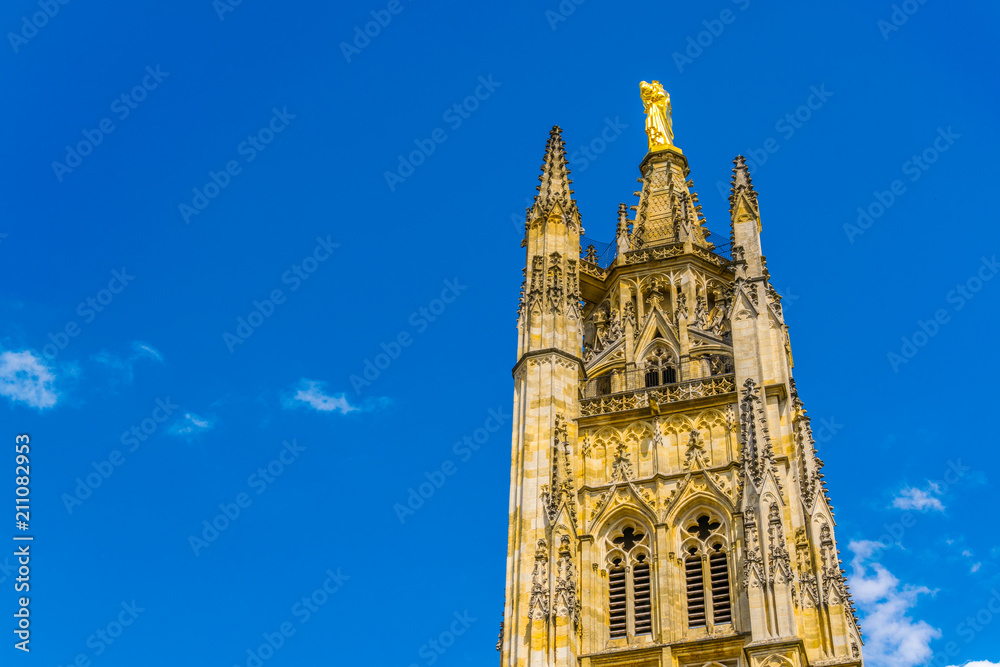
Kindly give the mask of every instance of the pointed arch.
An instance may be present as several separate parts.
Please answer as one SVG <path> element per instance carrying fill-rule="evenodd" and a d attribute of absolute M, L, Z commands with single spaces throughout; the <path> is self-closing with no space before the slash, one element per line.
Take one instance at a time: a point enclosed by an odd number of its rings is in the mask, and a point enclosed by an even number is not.
<path fill-rule="evenodd" d="M 655 521 L 650 522 L 635 513 L 625 512 L 616 517 L 609 516 L 598 533 L 597 544 L 601 561 L 608 574 L 607 601 L 607 624 L 611 640 L 630 636 L 651 635 L 653 631 L 652 603 L 653 599 L 653 568 L 656 561 L 654 550 L 654 531 Z"/>

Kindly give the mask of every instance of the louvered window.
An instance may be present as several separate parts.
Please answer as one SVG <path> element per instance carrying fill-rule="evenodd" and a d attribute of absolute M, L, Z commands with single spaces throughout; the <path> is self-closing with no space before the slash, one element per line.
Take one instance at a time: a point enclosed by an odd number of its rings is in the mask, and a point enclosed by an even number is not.
<path fill-rule="evenodd" d="M 688 612 L 688 623 L 690 628 L 702 627 L 706 625 L 705 591 L 701 557 L 692 554 L 685 561 L 685 567 L 687 590 Z"/>
<path fill-rule="evenodd" d="M 610 634 L 611 638 L 625 637 L 627 633 L 627 600 L 626 569 L 621 566 L 619 561 L 614 568 L 609 571 L 609 614 Z"/>
<path fill-rule="evenodd" d="M 634 612 L 635 635 L 651 633 L 652 627 L 650 589 L 650 568 L 648 563 L 641 562 L 633 568 Z M 644 561 L 644 556 L 640 556 L 640 561 Z"/>
<path fill-rule="evenodd" d="M 648 532 L 636 524 L 626 523 L 605 538 L 608 551 L 608 617 L 609 637 L 614 639 L 653 634 L 653 573 Z"/>
<path fill-rule="evenodd" d="M 730 592 L 728 556 L 725 548 L 724 533 L 721 521 L 708 515 L 701 515 L 687 527 L 685 532 L 691 536 L 685 548 L 690 555 L 684 560 L 687 594 L 689 627 L 694 628 L 732 623 L 732 605 Z"/>
<path fill-rule="evenodd" d="M 721 544 L 716 546 L 716 551 L 709 556 L 709 562 L 713 608 L 713 623 L 720 624 L 731 622 L 731 607 L 727 555 L 721 551 Z"/>

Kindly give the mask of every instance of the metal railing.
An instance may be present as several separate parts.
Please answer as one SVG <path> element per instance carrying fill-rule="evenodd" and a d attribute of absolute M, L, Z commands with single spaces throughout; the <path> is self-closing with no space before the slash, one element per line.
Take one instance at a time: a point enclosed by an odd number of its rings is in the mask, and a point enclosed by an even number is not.
<path fill-rule="evenodd" d="M 731 262 L 732 261 L 731 250 L 731 239 L 727 236 L 723 236 L 712 233 L 706 237 L 706 241 L 714 246 L 713 253 L 722 257 Z"/>
<path fill-rule="evenodd" d="M 617 253 L 617 243 L 604 243 L 584 236 L 580 236 L 581 258 L 604 269 L 608 268 L 615 260 Z"/>

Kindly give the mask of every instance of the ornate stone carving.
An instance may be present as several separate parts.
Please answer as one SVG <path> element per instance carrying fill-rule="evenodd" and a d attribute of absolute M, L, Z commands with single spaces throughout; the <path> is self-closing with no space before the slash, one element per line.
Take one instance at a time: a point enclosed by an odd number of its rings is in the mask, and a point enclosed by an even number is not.
<path fill-rule="evenodd" d="M 788 551 L 786 546 L 779 504 L 775 502 L 770 504 L 769 513 L 768 540 L 769 544 L 769 581 L 772 586 L 779 582 L 778 574 L 789 586 L 794 601 L 796 597 L 796 590 L 794 586 L 794 576 Z"/>
<path fill-rule="evenodd" d="M 702 469 L 708 467 L 704 458 L 705 452 L 703 441 L 699 430 L 691 430 L 684 463 L 684 467 L 688 469 Z"/>
<path fill-rule="evenodd" d="M 564 292 L 561 262 L 561 256 L 554 252 L 549 257 L 549 267 L 547 275 L 547 299 L 549 311 L 554 314 L 562 313 Z"/>
<path fill-rule="evenodd" d="M 741 424 L 740 441 L 741 445 L 740 462 L 744 480 L 749 480 L 758 490 L 762 485 L 765 475 L 770 471 L 774 476 L 775 483 L 780 486 L 764 410 L 759 388 L 751 377 L 744 384 L 740 413 Z"/>
<path fill-rule="evenodd" d="M 678 321 L 687 321 L 689 314 L 686 302 L 686 296 L 680 289 L 677 294 L 677 304 L 676 313 Z"/>
<path fill-rule="evenodd" d="M 534 568 L 532 575 L 532 586 L 529 602 L 528 617 L 534 619 L 543 619 L 548 615 L 550 607 L 549 590 L 548 556 L 547 545 L 545 539 L 539 539 L 536 544 Z"/>
<path fill-rule="evenodd" d="M 619 443 L 616 455 L 612 465 L 611 480 L 615 482 L 627 482 L 633 478 L 632 464 L 627 452 L 625 445 L 623 443 Z"/>
<path fill-rule="evenodd" d="M 756 514 L 752 507 L 744 509 L 744 528 L 746 543 L 746 550 L 743 561 L 743 584 L 744 590 L 748 590 L 752 587 L 758 587 L 764 582 L 763 569 L 763 562 L 760 548 L 758 530 L 756 520 Z"/>
<path fill-rule="evenodd" d="M 848 607 L 849 615 L 857 626 L 857 620 L 856 615 L 849 591 L 847 587 L 841 560 L 833 542 L 832 532 L 828 524 L 823 523 L 820 532 L 820 557 L 822 564 L 821 576 L 822 580 L 822 601 L 827 607 L 842 604 Z"/>
<path fill-rule="evenodd" d="M 580 313 L 580 304 L 582 299 L 580 291 L 579 278 L 577 267 L 577 261 L 572 259 L 567 261 L 567 274 L 566 278 L 567 286 L 567 312 L 575 317 L 579 317 Z"/>
<path fill-rule="evenodd" d="M 580 622 L 581 605 L 577 591 L 577 584 L 569 537 L 562 534 L 560 545 L 555 588 L 555 603 L 553 611 L 553 616 L 568 616 L 574 629 L 577 633 L 582 633 L 582 626 Z"/>
<path fill-rule="evenodd" d="M 527 299 L 527 305 L 530 310 L 537 305 L 540 306 L 544 288 L 544 258 L 539 256 L 535 256 L 532 262 L 532 270 L 530 286 Z"/>
<path fill-rule="evenodd" d="M 622 310 L 623 314 L 622 319 L 624 324 L 631 324 L 634 332 L 636 325 L 636 318 L 633 303 L 630 301 L 626 301 Z"/>
<path fill-rule="evenodd" d="M 549 486 L 542 486 L 542 503 L 546 510 L 546 514 L 550 522 L 555 521 L 561 507 L 565 506 L 574 525 L 577 521 L 577 507 L 569 449 L 568 430 L 562 414 L 558 412 L 556 416 L 551 456 L 551 493 Z"/>
<path fill-rule="evenodd" d="M 735 392 L 735 384 L 733 375 L 706 378 L 654 388 L 642 388 L 627 392 L 587 399 L 580 399 L 581 416 L 593 416 L 649 407 L 654 404 L 658 405 Z"/>
<path fill-rule="evenodd" d="M 696 304 L 694 318 L 694 325 L 698 328 L 704 330 L 708 329 L 709 316 L 704 296 L 699 295 L 696 300 Z"/>

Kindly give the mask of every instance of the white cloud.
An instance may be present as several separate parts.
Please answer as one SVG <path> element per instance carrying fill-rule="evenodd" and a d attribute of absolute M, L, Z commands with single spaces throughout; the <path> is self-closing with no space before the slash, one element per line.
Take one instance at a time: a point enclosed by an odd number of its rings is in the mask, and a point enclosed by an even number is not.
<path fill-rule="evenodd" d="M 981 567 L 981 562 L 975 562 L 971 567 L 970 573 L 975 573 L 979 571 Z"/>
<path fill-rule="evenodd" d="M 893 506 L 898 509 L 923 511 L 928 510 L 944 511 L 945 507 L 938 498 L 933 495 L 940 492 L 940 488 L 935 484 L 931 483 L 927 492 L 916 488 L 908 487 L 904 488 L 893 500 Z"/>
<path fill-rule="evenodd" d="M 104 350 L 91 356 L 91 360 L 120 373 L 122 377 L 121 382 L 128 384 L 134 380 L 134 366 L 137 361 L 145 359 L 160 363 L 164 361 L 162 354 L 154 347 L 147 343 L 139 341 L 133 341 L 130 346 L 131 350 L 130 354 L 124 359 L 118 355 Z"/>
<path fill-rule="evenodd" d="M 15 402 L 22 402 L 39 409 L 55 407 L 59 395 L 54 387 L 55 377 L 51 370 L 46 366 L 40 357 L 26 350 L 17 352 L 7 351 L 0 353 L 0 394 Z"/>
<path fill-rule="evenodd" d="M 862 616 L 862 625 L 866 638 L 864 655 L 869 667 L 912 667 L 923 664 L 933 655 L 929 642 L 941 636 L 941 632 L 923 621 L 913 619 L 909 613 L 916 605 L 921 594 L 935 594 L 932 590 L 922 586 L 904 585 L 884 567 L 873 559 L 884 546 L 875 541 L 852 541 L 849 546 L 854 555 L 849 583 Z"/>
<path fill-rule="evenodd" d="M 987 660 L 983 660 L 979 661 L 973 661 L 966 663 L 960 667 L 1000 667 L 1000 662 L 995 663 Z"/>
<path fill-rule="evenodd" d="M 344 414 L 359 410 L 359 407 L 351 405 L 344 393 L 331 395 L 324 392 L 325 383 L 302 378 L 296 388 L 295 393 L 291 398 L 285 401 L 285 407 L 296 407 L 296 402 L 303 403 L 318 411 L 325 412 L 331 412 L 335 411 Z"/>
<path fill-rule="evenodd" d="M 173 435 L 190 438 L 214 427 L 214 422 L 209 419 L 201 417 L 193 413 L 188 412 L 183 415 L 169 427 L 168 432 Z"/>

